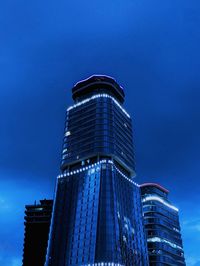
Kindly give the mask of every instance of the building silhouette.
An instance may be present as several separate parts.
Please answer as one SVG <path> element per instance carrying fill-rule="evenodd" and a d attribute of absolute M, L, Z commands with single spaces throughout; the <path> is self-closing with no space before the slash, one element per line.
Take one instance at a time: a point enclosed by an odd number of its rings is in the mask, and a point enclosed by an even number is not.
<path fill-rule="evenodd" d="M 123 106 L 125 96 L 124 91 L 113 78 L 101 75 L 95 75 L 76 84 L 72 90 L 74 105 L 68 108 L 66 115 L 64 139 L 61 168 L 62 173 L 57 179 L 49 242 L 47 251 L 46 266 L 100 266 L 145 266 L 149 265 L 146 240 L 143 222 L 140 189 L 133 179 L 135 174 L 134 163 L 132 133 L 132 119 Z"/>
<path fill-rule="evenodd" d="M 161 186 L 157 184 L 153 183 L 146 183 L 141 185 L 141 191 L 143 207 L 145 228 L 147 236 L 148 249 L 149 255 L 149 260 L 150 266 L 158 266 L 167 265 L 182 266 L 186 265 L 185 262 L 179 221 L 179 216 L 178 209 L 170 203 L 168 199 L 168 195 L 169 191 Z"/>
<path fill-rule="evenodd" d="M 25 224 L 24 222 L 25 227 L 24 244 L 23 255 L 23 259 L 22 266 L 44 266 L 46 254 L 48 239 L 52 210 L 53 200 L 48 200 L 40 200 L 40 204 L 26 205 L 25 208 Z"/>

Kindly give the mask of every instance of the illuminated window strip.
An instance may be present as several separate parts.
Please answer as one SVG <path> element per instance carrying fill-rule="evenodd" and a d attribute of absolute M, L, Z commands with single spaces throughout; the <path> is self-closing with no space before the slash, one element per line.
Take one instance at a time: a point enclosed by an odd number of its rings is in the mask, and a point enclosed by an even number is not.
<path fill-rule="evenodd" d="M 75 105 L 71 106 L 66 110 L 69 111 L 77 107 L 89 102 L 89 101 L 99 98 L 103 97 L 105 98 L 109 98 L 113 100 L 115 104 L 119 107 L 128 118 L 130 118 L 130 116 L 126 111 L 118 102 L 116 99 L 111 96 L 107 94 L 99 94 L 95 95 L 82 101 L 77 103 L 78 104 L 73 104 Z"/>
<path fill-rule="evenodd" d="M 148 237 L 147 242 L 153 242 L 166 243 L 172 247 L 175 248 L 182 250 L 184 249 L 182 247 L 175 244 L 165 239 L 158 237 L 152 237 L 154 238 L 149 238 Z"/>
<path fill-rule="evenodd" d="M 118 263 L 108 262 L 100 262 L 102 263 L 97 263 L 82 265 L 83 266 L 125 266 L 123 265 Z"/>
<path fill-rule="evenodd" d="M 58 178 L 60 178 L 74 175 L 75 174 L 83 172 L 93 168 L 101 165 L 102 164 L 108 163 L 113 165 L 117 171 L 121 175 L 128 181 L 138 187 L 139 187 L 139 185 L 133 181 L 128 177 L 124 174 L 117 168 L 112 160 L 102 160 L 98 162 L 97 163 L 86 166 L 70 172 L 59 175 Z M 100 168 L 98 169 L 97 167 L 97 170 L 100 170 Z"/>
<path fill-rule="evenodd" d="M 149 201 L 153 200 L 154 202 L 154 200 L 159 202 L 172 209 L 178 212 L 179 211 L 178 208 L 174 207 L 176 206 L 171 205 L 159 197 L 157 196 L 148 196 L 142 199 L 142 201 L 143 203 Z"/>

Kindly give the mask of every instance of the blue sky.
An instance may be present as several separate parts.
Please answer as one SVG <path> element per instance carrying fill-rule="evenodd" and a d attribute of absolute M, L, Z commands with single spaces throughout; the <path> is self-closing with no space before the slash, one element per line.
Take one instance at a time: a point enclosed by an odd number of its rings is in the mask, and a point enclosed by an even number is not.
<path fill-rule="evenodd" d="M 134 128 L 134 140 L 136 152 L 137 182 L 156 181 L 170 189 L 170 199 L 179 207 L 187 266 L 200 266 L 200 210 L 199 206 L 200 198 L 199 164 L 200 146 L 200 112 L 199 108 L 200 92 L 200 77 L 199 73 L 200 61 L 200 1 L 172 0 L 164 1 L 152 0 L 79 1 L 48 1 L 2 0 L 0 6 L 0 29 L 1 33 L 0 56 L 0 195 L 0 266 L 21 266 L 24 206 L 42 198 L 51 198 L 54 190 L 55 179 L 59 172 L 65 112 L 68 105 L 72 103 L 71 96 L 71 88 L 75 82 L 92 74 L 99 73 L 111 75 L 124 87 L 127 96 L 125 106 L 133 118 Z"/>

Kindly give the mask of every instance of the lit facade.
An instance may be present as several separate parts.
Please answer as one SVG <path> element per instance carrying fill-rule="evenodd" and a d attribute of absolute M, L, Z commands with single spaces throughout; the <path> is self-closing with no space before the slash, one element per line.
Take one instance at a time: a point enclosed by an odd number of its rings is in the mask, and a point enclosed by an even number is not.
<path fill-rule="evenodd" d="M 49 241 L 46 262 L 46 266 L 134 266 L 148 266 L 148 254 L 142 216 L 142 207 L 139 186 L 132 181 L 135 174 L 134 165 L 132 134 L 132 122 L 130 116 L 123 107 L 124 97 L 124 92 L 114 79 L 106 76 L 93 76 L 76 84 L 72 90 L 74 105 L 67 109 L 66 120 L 61 168 L 62 174 L 58 176 L 57 181 Z"/>
<path fill-rule="evenodd" d="M 153 183 L 146 183 L 140 186 L 141 190 L 143 208 L 144 216 L 144 221 L 147 238 L 149 256 L 149 260 L 150 266 L 174 265 L 175 266 L 186 266 L 184 257 L 183 246 L 181 236 L 181 231 L 179 221 L 179 216 L 178 209 L 170 203 L 168 199 L 168 195 L 169 191 L 157 184 Z"/>

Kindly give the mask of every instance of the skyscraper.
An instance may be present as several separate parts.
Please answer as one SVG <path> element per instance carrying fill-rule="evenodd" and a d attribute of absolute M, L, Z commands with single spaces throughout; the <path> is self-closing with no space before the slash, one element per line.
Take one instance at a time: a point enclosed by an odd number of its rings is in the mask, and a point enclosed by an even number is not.
<path fill-rule="evenodd" d="M 50 224 L 51 218 L 53 201 L 44 199 L 45 200 L 40 200 L 40 204 L 26 205 L 25 216 L 25 231 L 24 240 L 23 261 L 22 266 L 44 266 L 46 254 Z"/>
<path fill-rule="evenodd" d="M 72 89 L 74 105 L 67 109 L 66 120 L 61 168 L 62 174 L 58 176 L 57 181 L 49 241 L 46 262 L 46 266 L 78 266 L 82 265 L 121 266 L 148 266 L 147 248 L 142 216 L 142 210 L 139 186 L 133 182 L 133 178 L 135 174 L 134 163 L 132 133 L 132 119 L 123 106 L 125 96 L 124 91 L 112 77 L 95 75 L 85 80 L 78 82 Z"/>
<path fill-rule="evenodd" d="M 184 266 L 185 262 L 179 221 L 179 216 L 178 209 L 170 203 L 168 199 L 168 195 L 169 191 L 161 186 L 157 184 L 153 183 L 146 183 L 141 185 L 141 191 L 143 207 L 145 228 L 147 236 L 148 249 L 150 266 L 174 265 L 175 266 Z"/>

